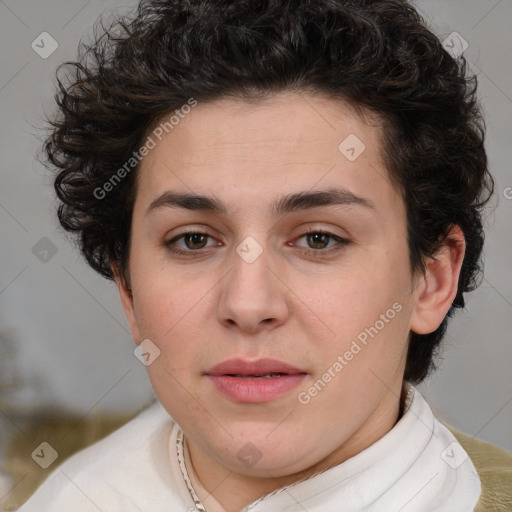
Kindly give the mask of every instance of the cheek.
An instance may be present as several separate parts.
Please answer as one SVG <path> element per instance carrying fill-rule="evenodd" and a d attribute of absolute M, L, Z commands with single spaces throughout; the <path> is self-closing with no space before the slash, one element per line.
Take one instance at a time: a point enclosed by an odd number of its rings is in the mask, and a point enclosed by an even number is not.
<path fill-rule="evenodd" d="M 134 257 L 132 261 L 132 286 L 134 301 L 134 312 L 141 334 L 146 337 L 157 340 L 168 338 L 172 332 L 179 330 L 181 323 L 186 322 L 200 302 L 207 289 L 199 282 L 186 278 L 179 272 L 170 272 L 169 268 L 142 255 L 141 257 Z"/>
<path fill-rule="evenodd" d="M 149 338 L 157 342 L 170 330 L 175 322 L 175 316 L 177 312 L 178 301 L 173 298 L 172 294 L 166 294 L 162 296 L 158 286 L 151 286 L 147 281 L 143 287 L 139 286 L 133 288 L 134 306 L 134 313 L 142 336 Z"/>
<path fill-rule="evenodd" d="M 379 270 L 374 266 L 372 273 L 358 269 L 350 269 L 342 275 L 325 280 L 325 286 L 319 287 L 312 292 L 311 283 L 305 283 L 303 295 L 307 298 L 305 302 L 317 315 L 317 320 L 326 324 L 329 328 L 330 334 L 334 336 L 341 335 L 349 337 L 355 336 L 360 330 L 379 319 L 380 314 L 384 314 L 396 301 L 400 302 L 404 295 L 403 288 L 399 282 L 399 277 L 393 278 L 386 269 Z"/>
<path fill-rule="evenodd" d="M 158 381 L 165 387 L 175 387 L 170 374 L 183 381 L 189 379 L 190 369 L 197 369 L 198 362 L 208 350 L 211 344 L 210 339 L 213 335 L 209 329 L 205 329 L 206 321 L 212 314 L 212 298 L 206 291 L 211 287 L 202 287 L 199 282 L 189 281 L 181 283 L 175 279 L 166 277 L 164 273 L 158 273 L 155 279 L 148 279 L 134 288 L 134 312 L 142 339 L 148 338 L 159 348 L 160 354 L 154 365 L 146 368 L 155 386 Z"/>
<path fill-rule="evenodd" d="M 334 372 L 341 377 L 335 380 L 350 388 L 365 383 L 371 368 L 378 375 L 384 375 L 394 371 L 404 361 L 409 331 L 409 319 L 411 312 L 411 297 L 407 279 L 397 271 L 398 266 L 394 265 L 394 271 L 390 266 L 382 265 L 379 269 L 375 265 L 372 272 L 351 272 L 335 286 L 330 286 L 326 293 L 317 293 L 309 304 L 316 314 L 303 317 L 310 319 L 307 328 L 311 334 L 315 329 L 322 329 L 322 335 L 310 338 L 316 347 L 315 351 L 321 351 L 321 367 L 327 370 L 342 356 L 343 371 Z"/>

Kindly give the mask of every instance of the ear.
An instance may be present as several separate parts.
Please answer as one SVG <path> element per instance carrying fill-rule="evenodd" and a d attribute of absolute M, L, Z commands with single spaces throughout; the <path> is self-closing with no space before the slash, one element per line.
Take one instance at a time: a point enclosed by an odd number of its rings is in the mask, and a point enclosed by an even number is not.
<path fill-rule="evenodd" d="M 117 262 L 111 262 L 110 266 L 114 276 L 115 281 L 123 308 L 129 324 L 132 337 L 136 344 L 138 344 L 142 341 L 141 338 L 137 322 L 134 312 L 134 304 L 132 291 L 124 276 L 121 273 Z"/>
<path fill-rule="evenodd" d="M 410 330 L 418 334 L 427 334 L 436 330 L 444 319 L 454 300 L 457 292 L 460 272 L 465 252 L 465 238 L 459 226 L 453 226 L 439 251 L 432 258 L 428 260 L 425 272 L 415 289 L 416 301 L 411 320 Z"/>

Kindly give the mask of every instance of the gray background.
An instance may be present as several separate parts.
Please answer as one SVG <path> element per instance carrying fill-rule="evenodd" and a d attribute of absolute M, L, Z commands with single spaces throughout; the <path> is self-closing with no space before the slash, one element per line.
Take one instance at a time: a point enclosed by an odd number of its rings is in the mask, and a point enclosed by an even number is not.
<path fill-rule="evenodd" d="M 91 35 L 91 25 L 101 13 L 124 4 L 95 0 L 42 1 L 0 0 L 0 113 L 0 164 L 1 176 L 0 201 L 1 250 L 0 263 L 0 383 L 9 388 L 0 399 L 0 421 L 6 422 L 21 410 L 34 411 L 56 406 L 84 415 L 107 411 L 125 412 L 135 410 L 153 398 L 143 365 L 133 355 L 134 348 L 114 286 L 88 268 L 57 226 L 50 175 L 35 158 L 43 135 L 43 115 L 53 111 L 54 73 L 58 63 L 75 58 L 78 41 L 84 33 Z M 511 266 L 512 202 L 512 198 L 511 149 L 512 86 L 512 36 L 509 24 L 512 17 L 512 3 L 505 0 L 428 0 L 416 4 L 441 40 L 456 30 L 470 45 L 464 53 L 471 69 L 479 74 L 480 96 L 487 124 L 487 147 L 497 192 L 486 222 L 485 277 L 479 289 L 468 296 L 467 310 L 458 312 L 450 324 L 440 369 L 421 388 L 440 417 L 470 434 L 512 450 L 512 381 L 511 377 L 512 277 Z M 30 45 L 45 30 L 58 42 L 58 49 L 46 59 L 41 58 Z M 44 236 L 50 240 L 58 252 L 46 262 L 41 261 L 32 250 Z"/>

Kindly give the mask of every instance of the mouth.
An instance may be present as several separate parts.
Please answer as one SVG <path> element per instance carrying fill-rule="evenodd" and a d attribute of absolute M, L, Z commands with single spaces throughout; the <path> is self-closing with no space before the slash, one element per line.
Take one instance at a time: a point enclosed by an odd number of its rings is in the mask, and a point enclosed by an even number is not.
<path fill-rule="evenodd" d="M 248 361 L 241 359 L 230 359 L 215 366 L 203 374 L 213 383 L 216 390 L 232 402 L 260 403 L 270 401 L 298 386 L 308 373 L 305 371 L 278 360 L 272 359 L 262 359 L 254 361 Z"/>
<path fill-rule="evenodd" d="M 264 358 L 253 361 L 250 361 L 239 358 L 234 358 L 222 362 L 213 367 L 204 374 L 214 376 L 227 375 L 237 377 L 278 377 L 284 375 L 290 375 L 308 373 L 304 370 L 300 369 L 282 361 L 276 359 Z"/>
<path fill-rule="evenodd" d="M 235 377 L 239 378 L 248 379 L 256 379 L 271 378 L 275 378 L 284 376 L 289 374 L 283 373 L 267 373 L 269 374 L 258 375 L 254 375 L 232 374 L 226 374 L 225 376 Z"/>

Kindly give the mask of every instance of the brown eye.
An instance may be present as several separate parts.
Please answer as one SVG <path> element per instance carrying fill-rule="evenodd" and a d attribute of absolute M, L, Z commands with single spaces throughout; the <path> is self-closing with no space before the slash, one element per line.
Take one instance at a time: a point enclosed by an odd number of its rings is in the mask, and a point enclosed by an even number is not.
<path fill-rule="evenodd" d="M 317 232 L 315 233 L 310 233 L 307 235 L 307 241 L 311 248 L 318 249 L 322 249 L 326 248 L 329 242 L 330 236 L 324 233 Z"/>
<path fill-rule="evenodd" d="M 198 232 L 186 232 L 166 242 L 165 245 L 169 251 L 179 254 L 189 254 L 194 252 L 198 252 L 202 249 L 204 249 L 216 244 L 207 245 L 209 239 L 214 239 L 206 233 Z"/>
<path fill-rule="evenodd" d="M 200 233 L 191 233 L 183 235 L 183 238 L 186 246 L 190 249 L 200 249 L 205 247 L 207 239 L 208 239 L 208 235 Z"/>
<path fill-rule="evenodd" d="M 305 237 L 307 246 L 305 251 L 313 254 L 316 253 L 320 254 L 329 252 L 332 250 L 337 250 L 350 243 L 348 240 L 328 232 L 318 231 L 310 231 L 296 239 L 299 240 Z M 299 246 L 304 247 L 300 243 Z"/>

